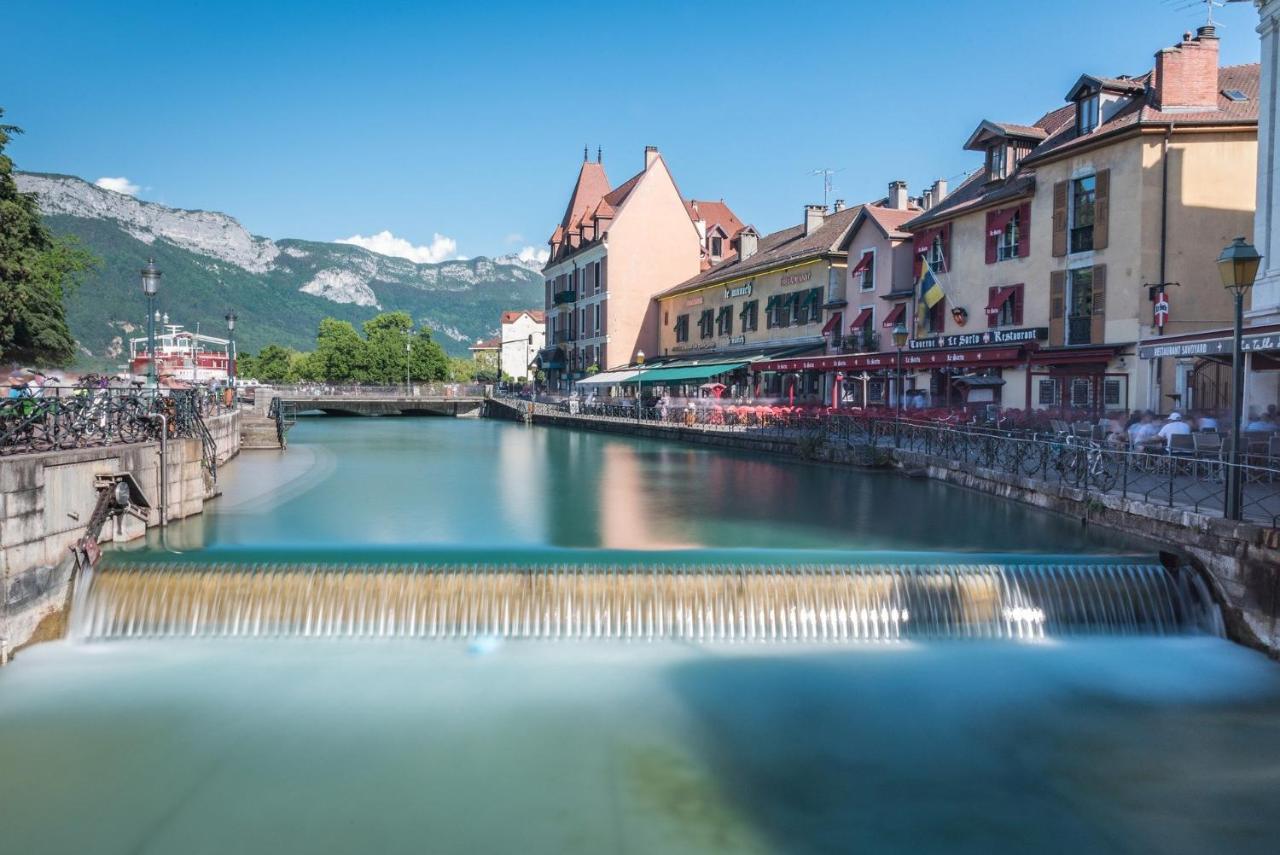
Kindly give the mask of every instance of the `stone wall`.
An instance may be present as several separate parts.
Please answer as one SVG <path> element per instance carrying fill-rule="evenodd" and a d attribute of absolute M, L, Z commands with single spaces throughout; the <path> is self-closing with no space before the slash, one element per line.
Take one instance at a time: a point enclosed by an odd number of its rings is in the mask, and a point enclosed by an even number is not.
<path fill-rule="evenodd" d="M 10 649 L 25 642 L 45 615 L 63 606 L 70 574 L 69 548 L 82 537 L 97 500 L 94 476 L 124 472 L 131 473 L 152 504 L 148 526 L 158 525 L 161 499 L 159 442 L 152 442 L 0 458 L 0 634 Z M 168 441 L 165 475 L 168 520 L 175 520 L 203 512 L 204 502 L 217 495 L 216 483 L 203 466 L 201 442 L 192 438 Z M 238 453 L 240 445 L 240 414 L 236 412 L 205 420 L 216 445 L 219 466 Z M 144 524 L 130 516 L 103 530 L 102 540 L 128 540 L 144 535 Z"/>

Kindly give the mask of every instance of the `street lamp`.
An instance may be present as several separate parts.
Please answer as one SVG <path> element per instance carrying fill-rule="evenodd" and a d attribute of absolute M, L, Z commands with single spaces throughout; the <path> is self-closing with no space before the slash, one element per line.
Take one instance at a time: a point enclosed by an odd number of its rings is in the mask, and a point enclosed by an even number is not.
<path fill-rule="evenodd" d="M 235 377 L 235 337 L 234 335 L 237 316 L 234 310 L 230 310 L 225 316 L 225 320 L 228 328 L 230 341 L 230 346 L 228 354 L 228 380 L 231 385 L 234 385 Z"/>
<path fill-rule="evenodd" d="M 1217 261 L 1223 287 L 1232 293 L 1234 301 L 1233 390 L 1232 464 L 1227 473 L 1227 494 L 1225 498 L 1225 518 L 1240 521 L 1243 509 L 1243 481 L 1240 470 L 1243 411 L 1244 371 L 1242 348 L 1243 304 L 1244 295 L 1253 284 L 1262 256 L 1242 237 L 1237 237 L 1231 244 L 1224 248 Z"/>
<path fill-rule="evenodd" d="M 898 449 L 900 440 L 900 426 L 903 407 L 904 387 L 904 380 L 902 366 L 902 351 L 908 339 L 908 331 L 904 324 L 900 322 L 892 329 L 892 337 L 897 350 L 896 359 L 897 391 L 895 419 L 894 447 Z"/>
<path fill-rule="evenodd" d="M 406 337 L 405 347 L 406 359 L 406 370 L 405 393 L 407 398 L 410 394 L 410 362 L 412 329 L 408 327 L 405 331 Z"/>
<path fill-rule="evenodd" d="M 155 263 L 154 258 L 149 258 L 145 267 L 141 269 L 141 284 L 142 290 L 147 300 L 148 340 L 148 377 L 152 386 L 156 385 L 158 376 L 155 346 L 155 323 L 157 319 L 158 311 L 154 309 L 154 303 L 162 274 Z"/>

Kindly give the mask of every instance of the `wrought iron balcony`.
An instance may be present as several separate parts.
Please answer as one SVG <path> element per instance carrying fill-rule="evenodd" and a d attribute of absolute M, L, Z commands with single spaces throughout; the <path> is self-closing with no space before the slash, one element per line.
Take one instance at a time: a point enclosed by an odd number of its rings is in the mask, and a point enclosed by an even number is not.
<path fill-rule="evenodd" d="M 1068 317 L 1066 343 L 1068 345 L 1078 345 L 1091 344 L 1092 315 L 1074 315 Z"/>
<path fill-rule="evenodd" d="M 553 296 L 553 305 L 559 306 L 563 304 L 576 302 L 576 291 L 572 290 L 557 291 Z"/>
<path fill-rule="evenodd" d="M 873 330 L 863 330 L 840 337 L 835 351 L 842 354 L 854 354 L 880 352 L 880 336 L 878 332 Z"/>

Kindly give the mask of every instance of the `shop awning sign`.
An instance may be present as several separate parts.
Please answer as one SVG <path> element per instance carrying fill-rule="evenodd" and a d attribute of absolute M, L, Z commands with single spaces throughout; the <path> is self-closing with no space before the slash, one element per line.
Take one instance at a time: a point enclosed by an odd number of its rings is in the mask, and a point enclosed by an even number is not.
<path fill-rule="evenodd" d="M 1048 336 L 1048 327 L 1040 328 L 1024 328 L 1004 330 L 995 329 L 979 332 L 914 339 L 908 341 L 907 348 L 911 351 L 926 351 L 998 345 L 1020 344 L 1026 342 L 1047 340 Z"/>
<path fill-rule="evenodd" d="M 1138 349 L 1139 358 L 1146 359 L 1165 357 L 1184 358 L 1218 356 L 1230 356 L 1233 351 L 1233 339 L 1228 337 L 1161 344 L 1142 345 Z M 1242 352 L 1251 352 L 1280 350 L 1280 333 L 1245 335 L 1242 340 Z"/>

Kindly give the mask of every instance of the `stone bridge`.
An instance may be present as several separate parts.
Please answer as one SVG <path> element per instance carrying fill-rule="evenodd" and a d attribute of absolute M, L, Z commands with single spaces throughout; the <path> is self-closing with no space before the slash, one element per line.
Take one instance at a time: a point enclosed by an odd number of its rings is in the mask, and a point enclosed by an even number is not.
<path fill-rule="evenodd" d="M 484 402 L 483 388 L 461 387 L 416 387 L 407 393 L 404 389 L 367 388 L 331 389 L 296 389 L 282 388 L 269 391 L 267 395 L 277 397 L 283 402 L 293 404 L 299 414 L 316 412 L 336 416 L 412 416 L 476 417 L 480 415 Z"/>

